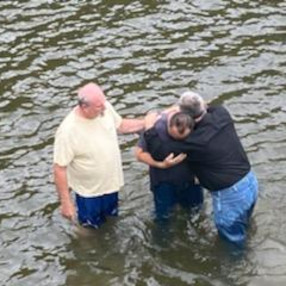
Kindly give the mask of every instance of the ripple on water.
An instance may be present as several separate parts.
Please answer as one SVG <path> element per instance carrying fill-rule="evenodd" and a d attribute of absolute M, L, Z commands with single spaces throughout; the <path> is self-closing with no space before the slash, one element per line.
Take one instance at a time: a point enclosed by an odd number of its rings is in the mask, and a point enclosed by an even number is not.
<path fill-rule="evenodd" d="M 0 280 L 7 285 L 140 285 L 285 285 L 285 218 L 282 214 L 285 208 L 284 184 L 285 180 L 285 75 L 285 1 L 226 1 L 222 0 L 202 1 L 167 1 L 163 3 L 135 1 L 131 3 L 114 3 L 99 0 L 94 2 L 24 1 L 0 1 L 0 79 L 0 180 L 2 184 L 0 196 L 1 247 L 0 264 Z M 122 151 L 126 185 L 120 195 L 120 216 L 108 222 L 103 228 L 85 236 L 75 231 L 75 227 L 60 217 L 58 201 L 51 174 L 53 137 L 59 123 L 76 102 L 76 91 L 80 85 L 89 81 L 96 81 L 103 87 L 109 99 L 121 115 L 133 117 L 152 109 L 162 109 L 174 103 L 182 92 L 189 88 L 199 92 L 208 100 L 224 104 L 231 112 L 240 136 L 260 182 L 260 195 L 249 236 L 249 247 L 244 257 L 234 260 L 216 240 L 216 233 L 211 217 L 212 212 L 210 196 L 206 195 L 206 207 L 198 218 L 189 219 L 183 211 L 178 210 L 166 234 L 153 221 L 154 205 L 146 167 L 135 161 L 132 148 L 137 140 L 133 135 L 121 136 L 119 140 Z"/>

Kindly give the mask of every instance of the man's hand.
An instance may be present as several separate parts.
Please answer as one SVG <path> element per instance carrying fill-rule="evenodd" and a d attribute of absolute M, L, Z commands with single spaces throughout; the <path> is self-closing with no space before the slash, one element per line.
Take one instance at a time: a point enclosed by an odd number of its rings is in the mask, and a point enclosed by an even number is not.
<path fill-rule="evenodd" d="M 160 168 L 168 168 L 176 165 L 182 162 L 187 156 L 186 154 L 182 153 L 176 156 L 174 156 L 174 153 L 170 153 L 164 160 L 165 161 L 160 162 Z"/>
<path fill-rule="evenodd" d="M 74 203 L 69 199 L 66 200 L 62 200 L 61 203 L 60 209 L 61 215 L 67 219 L 72 220 L 70 221 L 75 222 L 76 215 Z"/>
<path fill-rule="evenodd" d="M 159 117 L 158 112 L 154 111 L 149 111 L 151 112 L 148 112 L 144 119 L 145 126 L 145 130 L 152 128 L 157 120 L 158 120 Z"/>

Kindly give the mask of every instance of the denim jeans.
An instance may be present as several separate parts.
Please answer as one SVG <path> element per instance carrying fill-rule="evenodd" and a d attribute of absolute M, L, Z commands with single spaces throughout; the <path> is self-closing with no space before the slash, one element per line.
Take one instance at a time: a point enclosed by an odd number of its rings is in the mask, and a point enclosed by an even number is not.
<path fill-rule="evenodd" d="M 256 202 L 258 194 L 258 183 L 255 174 L 251 171 L 239 181 L 230 187 L 225 189 L 211 192 L 213 205 L 214 219 L 219 235 L 229 241 L 239 245 L 243 245 L 246 239 L 246 232 L 249 224 L 249 220 Z"/>
<path fill-rule="evenodd" d="M 203 195 L 203 191 L 200 185 L 194 185 L 189 183 L 183 184 L 179 187 L 173 184 L 165 182 L 167 183 L 161 183 L 155 187 L 153 191 L 154 197 L 156 218 L 159 220 L 166 219 L 169 217 L 176 204 L 178 204 L 184 208 L 188 210 L 192 210 L 199 209 L 203 203 L 204 198 Z"/>

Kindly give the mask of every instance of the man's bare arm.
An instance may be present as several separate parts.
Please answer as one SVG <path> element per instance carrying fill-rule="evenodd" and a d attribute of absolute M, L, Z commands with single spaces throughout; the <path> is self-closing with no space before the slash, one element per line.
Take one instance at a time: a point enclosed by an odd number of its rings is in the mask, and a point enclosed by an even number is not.
<path fill-rule="evenodd" d="M 117 128 L 118 132 L 125 134 L 130 133 L 134 133 L 142 131 L 142 130 L 151 128 L 154 125 L 158 118 L 158 113 L 156 112 L 148 112 L 145 117 L 141 119 L 128 119 L 126 118 L 122 119 L 122 121 L 118 129 Z"/>
<path fill-rule="evenodd" d="M 123 134 L 134 133 L 139 132 L 144 129 L 145 123 L 144 119 L 128 119 L 124 118 L 121 123 L 117 130 L 118 130 L 118 132 Z"/>
<path fill-rule="evenodd" d="M 54 164 L 53 168 L 54 176 L 54 180 L 59 197 L 61 205 L 61 214 L 66 218 L 73 221 L 75 220 L 75 209 L 74 204 L 71 198 L 70 193 L 68 186 L 67 179 L 67 172 L 66 167 L 59 166 L 58 164 Z"/>

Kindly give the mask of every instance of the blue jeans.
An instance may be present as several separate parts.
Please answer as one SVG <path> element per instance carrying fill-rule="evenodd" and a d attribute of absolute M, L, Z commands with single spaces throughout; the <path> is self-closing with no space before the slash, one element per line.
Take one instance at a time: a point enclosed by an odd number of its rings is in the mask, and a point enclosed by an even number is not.
<path fill-rule="evenodd" d="M 184 184 L 180 187 L 174 185 L 170 183 L 161 183 L 154 188 L 153 193 L 154 197 L 156 218 L 160 220 L 168 218 L 175 205 L 178 204 L 182 206 L 183 208 L 187 209 L 200 208 L 203 203 L 203 191 L 200 185 L 195 185 L 188 183 Z"/>
<path fill-rule="evenodd" d="M 211 192 L 213 205 L 214 219 L 219 235 L 223 238 L 238 245 L 243 245 L 246 239 L 246 233 L 249 222 L 249 220 L 258 197 L 258 183 L 255 175 L 251 170 L 248 174 L 235 184 L 228 188 L 221 190 Z"/>
<path fill-rule="evenodd" d="M 90 197 L 86 198 L 76 194 L 76 201 L 78 214 L 78 218 L 80 225 L 87 226 L 95 228 L 99 228 L 105 221 L 107 216 L 118 216 L 118 192 L 114 192 L 114 193 L 103 195 L 96 197 Z"/>

